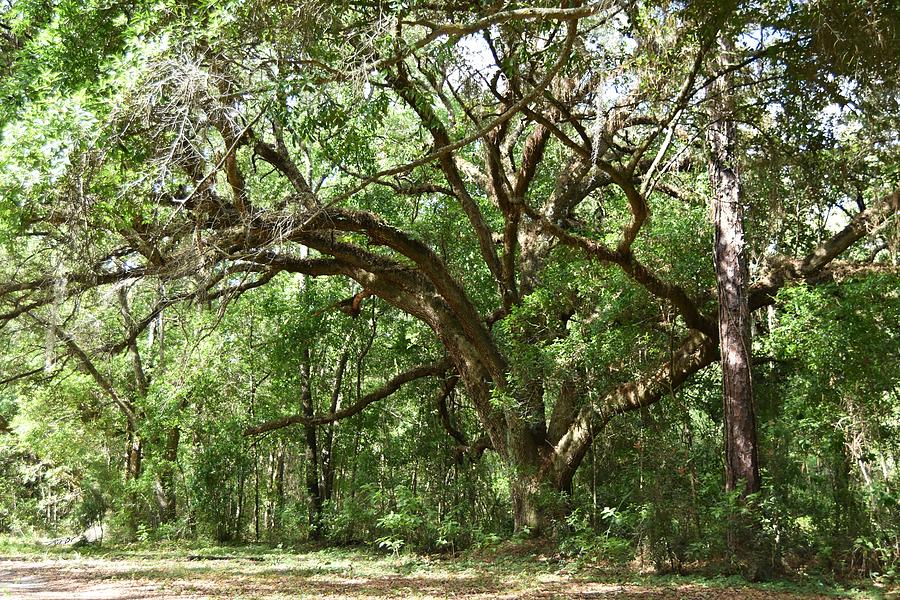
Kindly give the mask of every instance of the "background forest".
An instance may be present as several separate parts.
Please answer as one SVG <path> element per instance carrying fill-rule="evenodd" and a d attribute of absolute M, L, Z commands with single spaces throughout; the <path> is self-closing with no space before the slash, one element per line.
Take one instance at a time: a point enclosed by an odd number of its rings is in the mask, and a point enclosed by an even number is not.
<path fill-rule="evenodd" d="M 0 382 L 0 534 L 67 536 L 101 523 L 106 541 L 206 539 L 229 542 L 368 544 L 390 551 L 454 552 L 519 536 L 546 536 L 569 556 L 678 571 L 699 566 L 748 569 L 752 576 L 804 569 L 839 575 L 895 575 L 900 552 L 900 165 L 900 7 L 890 0 L 740 1 L 389 2 L 254 0 L 8 0 L 0 3 Z"/>

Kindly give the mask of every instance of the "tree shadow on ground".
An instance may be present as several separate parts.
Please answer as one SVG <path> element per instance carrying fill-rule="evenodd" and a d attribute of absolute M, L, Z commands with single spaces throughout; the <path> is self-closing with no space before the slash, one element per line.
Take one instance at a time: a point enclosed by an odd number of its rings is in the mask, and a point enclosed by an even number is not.
<path fill-rule="evenodd" d="M 267 598 L 313 598 L 320 600 L 343 598 L 438 598 L 532 600 L 562 598 L 614 598 L 618 600 L 664 600 L 673 599 L 700 600 L 717 598 L 758 600 L 775 598 L 783 600 L 826 598 L 822 596 L 746 588 L 712 588 L 697 584 L 622 584 L 585 580 L 563 575 L 534 576 L 485 572 L 466 573 L 398 574 L 361 575 L 322 568 L 295 567 L 241 570 L 249 565 L 232 562 L 210 566 L 180 561 L 146 566 L 138 562 L 69 561 L 0 561 L 0 595 L 25 600 L 138 600 L 161 600 L 199 598 L 222 599 L 240 597 Z"/>

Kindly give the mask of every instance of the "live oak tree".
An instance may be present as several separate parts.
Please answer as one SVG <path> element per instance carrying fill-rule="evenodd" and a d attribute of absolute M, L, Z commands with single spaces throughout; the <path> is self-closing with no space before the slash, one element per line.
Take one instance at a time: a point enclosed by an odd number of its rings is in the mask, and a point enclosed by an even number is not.
<path fill-rule="evenodd" d="M 49 90 L 27 82 L 29 52 L 43 44 L 37 14 L 19 20 L 6 41 L 20 52 L 8 68 L 24 85 L 7 103 L 5 139 L 23 141 L 7 150 L 19 171 L 4 182 L 6 229 L 18 240 L 8 251 L 7 281 L 0 285 L 4 321 L 35 315 L 55 327 L 50 315 L 65 281 L 63 302 L 74 304 L 86 291 L 129 283 L 143 287 L 149 309 L 132 320 L 126 340 L 133 340 L 169 305 L 231 298 L 269 283 L 280 274 L 347 278 L 359 287 L 347 310 L 357 311 L 375 296 L 432 330 L 435 359 L 391 375 L 351 405 L 315 415 L 306 410 L 248 428 L 250 436 L 295 424 L 319 426 L 353 415 L 417 379 L 457 376 L 475 411 L 481 432 L 456 438 L 470 455 L 494 451 L 507 467 L 516 529 L 544 530 L 595 439 L 615 416 L 658 403 L 719 358 L 719 336 L 717 299 L 705 210 L 711 196 L 730 193 L 716 174 L 709 190 L 705 141 L 708 132 L 715 154 L 728 151 L 736 124 L 713 118 L 731 81 L 739 82 L 748 146 L 775 147 L 782 139 L 808 144 L 824 125 L 808 114 L 808 127 L 782 133 L 779 120 L 803 94 L 825 97 L 802 77 L 798 56 L 822 54 L 820 31 L 804 7 L 605 2 L 520 7 L 495 4 L 223 3 L 172 3 L 120 6 L 106 44 L 74 70 L 71 43 L 103 9 L 88 5 L 72 30 L 61 29 L 47 73 L 66 68 L 75 80 L 51 80 Z M 800 241 L 805 216 L 772 231 L 754 231 L 751 283 L 741 284 L 749 311 L 771 306 L 782 287 L 888 270 L 881 262 L 839 260 L 894 218 L 900 206 L 894 155 L 881 153 L 857 184 L 862 201 L 831 234 Z M 840 72 L 852 101 L 837 113 L 850 137 L 862 117 L 851 103 L 889 107 L 892 81 L 866 82 L 851 71 Z M 846 201 L 844 182 L 835 182 L 828 194 L 802 198 L 813 216 Z M 28 133 L 56 103 L 66 109 L 46 126 L 55 147 Z M 718 61 L 717 40 L 724 27 L 736 42 L 730 61 Z M 129 348 L 120 341 L 84 350 L 86 354 Z M 746 368 L 751 350 L 744 332 L 726 341 L 742 340 Z M 766 172 L 758 156 L 747 156 L 746 168 Z M 887 132 L 889 120 L 866 122 Z"/>

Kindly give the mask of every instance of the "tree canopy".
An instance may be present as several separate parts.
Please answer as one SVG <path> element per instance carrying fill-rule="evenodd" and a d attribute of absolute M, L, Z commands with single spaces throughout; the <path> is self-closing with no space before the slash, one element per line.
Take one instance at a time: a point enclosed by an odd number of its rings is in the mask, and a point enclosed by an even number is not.
<path fill-rule="evenodd" d="M 759 532 L 791 550 L 826 544 L 839 562 L 875 568 L 897 558 L 896 451 L 900 445 L 898 283 L 900 9 L 891 2 L 582 2 L 544 3 L 14 0 L 2 7 L 0 316 L 5 352 L 0 424 L 17 439 L 3 448 L 50 483 L 47 464 L 68 473 L 66 509 L 100 519 L 119 504 L 123 530 L 180 522 L 224 538 L 280 533 L 288 522 L 305 522 L 311 535 L 443 545 L 463 543 L 462 521 L 476 518 L 482 535 L 506 530 L 650 539 L 661 562 L 718 551 L 707 543 L 716 529 L 696 504 L 724 507 L 735 498 L 722 491 L 720 357 L 732 347 L 719 340 L 725 305 L 713 257 L 712 197 L 738 208 L 738 254 L 745 260 L 746 354 L 752 364 L 764 490 L 750 499 L 765 507 Z M 740 194 L 721 200 L 721 161 L 740 182 Z M 46 498 L 9 472 L 0 482 L 33 499 Z M 24 516 L 0 505 L 0 529 Z"/>

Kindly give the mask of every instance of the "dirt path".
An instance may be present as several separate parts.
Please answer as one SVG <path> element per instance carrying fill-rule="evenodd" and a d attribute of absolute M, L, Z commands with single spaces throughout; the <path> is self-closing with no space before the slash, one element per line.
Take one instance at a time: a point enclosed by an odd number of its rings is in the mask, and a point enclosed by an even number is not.
<path fill-rule="evenodd" d="M 255 562 L 238 558 L 220 561 L 198 561 L 150 557 L 121 560 L 83 559 L 0 559 L 0 600 L 63 600 L 282 599 L 392 598 L 525 599 L 576 598 L 605 598 L 627 600 L 687 599 L 692 600 L 721 598 L 794 600 L 826 597 L 747 589 L 710 588 L 697 585 L 647 586 L 592 582 L 555 574 L 526 575 L 502 574 L 472 568 L 455 571 L 438 568 L 414 571 L 407 574 L 366 571 L 365 565 L 344 564 L 335 569 L 325 565 L 284 564 L 276 560 Z"/>

